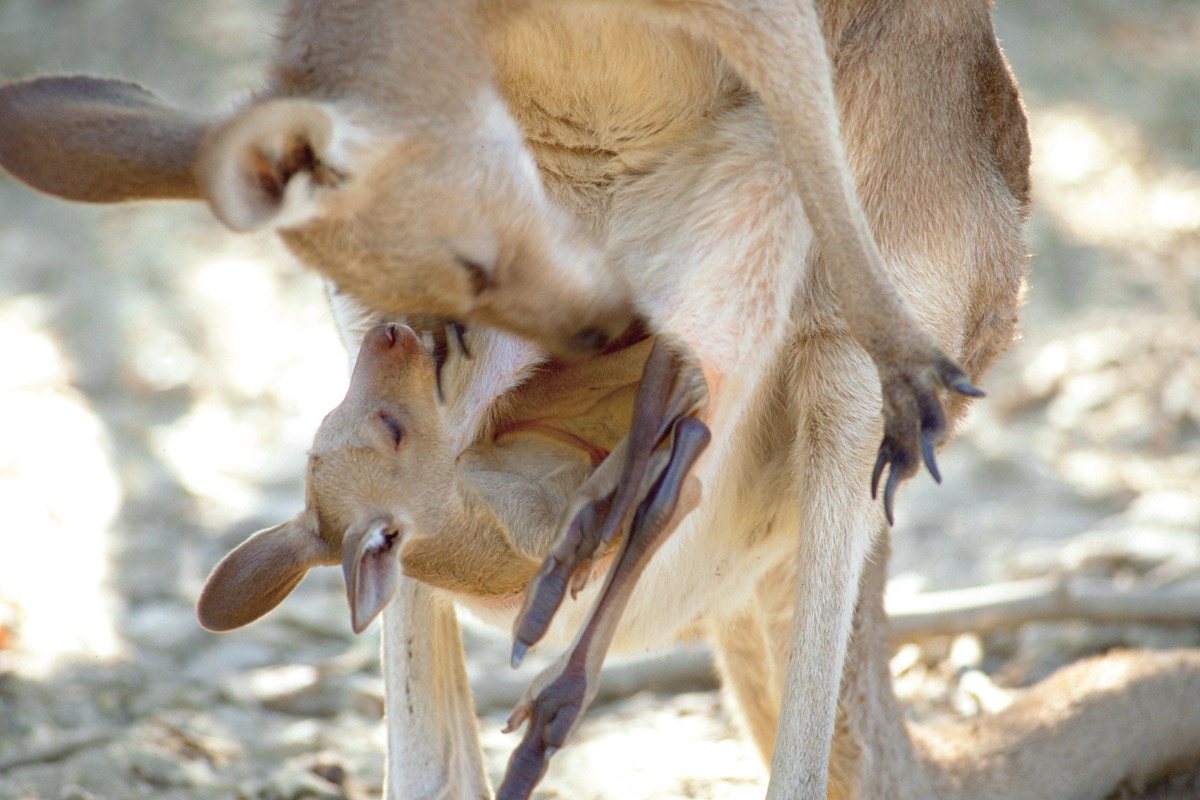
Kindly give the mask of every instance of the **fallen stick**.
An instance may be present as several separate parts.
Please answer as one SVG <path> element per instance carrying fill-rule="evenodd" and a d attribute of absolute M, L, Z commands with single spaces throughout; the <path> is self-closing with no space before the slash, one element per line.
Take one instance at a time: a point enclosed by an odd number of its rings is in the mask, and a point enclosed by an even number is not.
<path fill-rule="evenodd" d="M 1121 590 L 1106 580 L 1062 576 L 1039 578 L 954 590 L 888 598 L 886 604 L 891 623 L 892 641 L 969 632 L 986 632 L 1034 621 L 1077 620 L 1092 623 L 1139 623 L 1155 625 L 1200 624 L 1200 590 Z"/>
<path fill-rule="evenodd" d="M 628 660 L 606 665 L 601 673 L 600 685 L 595 703 L 600 704 L 617 700 L 645 691 L 664 694 L 712 690 L 719 686 L 709 650 L 704 646 L 692 644 L 674 649 L 662 655 Z M 486 678 L 473 683 L 473 694 L 478 713 L 500 710 L 510 710 L 521 698 L 529 682 L 528 676 L 514 673 L 508 675 L 489 673 Z"/>
<path fill-rule="evenodd" d="M 38 764 L 55 763 L 69 757 L 78 751 L 116 739 L 120 732 L 113 729 L 100 729 L 64 733 L 51 741 L 32 745 L 12 753 L 0 755 L 0 774 L 16 768 Z"/>
<path fill-rule="evenodd" d="M 1076 620 L 1094 624 L 1137 623 L 1152 625 L 1200 624 L 1200 591 L 1173 589 L 1151 590 L 1121 590 L 1107 580 L 1064 576 L 1051 576 L 961 589 L 888 597 L 886 602 L 891 624 L 891 640 L 895 644 L 936 635 L 953 635 L 969 632 L 985 633 L 1037 621 Z M 603 671 L 598 702 L 607 702 L 643 691 L 672 692 L 716 688 L 717 680 L 708 650 L 701 646 L 690 646 L 664 655 L 611 665 Z M 490 674 L 473 687 L 479 712 L 510 708 L 520 697 L 529 679 L 524 676 Z"/>

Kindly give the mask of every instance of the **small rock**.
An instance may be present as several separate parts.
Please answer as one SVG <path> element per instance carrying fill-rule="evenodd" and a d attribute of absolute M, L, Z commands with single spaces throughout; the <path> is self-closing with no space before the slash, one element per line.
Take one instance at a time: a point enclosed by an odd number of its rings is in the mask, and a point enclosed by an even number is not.
<path fill-rule="evenodd" d="M 320 754 L 309 768 L 311 772 L 331 784 L 340 787 L 344 787 L 347 779 L 347 773 L 345 767 L 329 754 Z"/>

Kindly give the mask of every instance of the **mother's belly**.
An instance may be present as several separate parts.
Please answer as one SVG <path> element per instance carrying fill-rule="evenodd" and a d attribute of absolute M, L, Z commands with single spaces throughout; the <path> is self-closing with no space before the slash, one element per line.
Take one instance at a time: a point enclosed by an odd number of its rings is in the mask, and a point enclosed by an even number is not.
<path fill-rule="evenodd" d="M 537 4 L 488 31 L 498 84 L 541 166 L 551 173 L 586 182 L 636 168 L 639 158 L 685 135 L 739 93 L 740 84 L 714 49 L 679 30 L 646 21 L 646 14 L 621 8 L 618 4 Z"/>

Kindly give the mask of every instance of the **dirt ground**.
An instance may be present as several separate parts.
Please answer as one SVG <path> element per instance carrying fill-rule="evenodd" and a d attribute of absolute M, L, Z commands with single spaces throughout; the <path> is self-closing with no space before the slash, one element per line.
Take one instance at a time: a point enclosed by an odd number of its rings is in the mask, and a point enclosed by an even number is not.
<path fill-rule="evenodd" d="M 372 798 L 381 793 L 382 699 L 377 634 L 350 635 L 338 570 L 318 570 L 278 611 L 251 628 L 211 635 L 196 624 L 192 606 L 209 567 L 247 534 L 290 516 L 300 507 L 303 455 L 315 426 L 345 389 L 345 361 L 314 277 L 301 271 L 269 237 L 228 234 L 201 208 L 184 205 L 89 208 L 42 198 L 0 176 L 0 674 L 0 800 L 55 800 Z M 1200 3 L 1165 0 L 999 0 L 997 26 L 1024 91 L 1034 131 L 1036 211 L 1030 227 L 1033 259 L 1021 340 L 984 383 L 990 394 L 942 460 L 944 486 L 918 479 L 901 496 L 894 543 L 892 597 L 1046 574 L 1088 574 L 1130 591 L 1200 588 Z M 6 0 L 0 4 L 0 79 L 72 70 L 126 77 L 200 109 L 219 109 L 255 85 L 269 47 L 277 1 L 223 0 Z M 607 701 L 591 711 L 574 744 L 557 756 L 539 798 L 746 798 L 762 796 L 765 771 L 720 701 L 701 651 L 679 650 L 646 670 L 618 670 Z M 916 717 L 969 716 L 1004 703 L 1010 692 L 1074 658 L 1116 645 L 1167 647 L 1200 644 L 1199 621 L 1171 627 L 1038 622 L 994 634 L 935 638 L 901 647 L 893 663 L 898 689 Z M 499 775 L 513 741 L 498 730 L 525 676 L 508 673 L 503 638 L 468 625 L 469 658 L 492 775 Z M 1200 786 L 1180 784 L 1171 797 L 1200 796 Z"/>

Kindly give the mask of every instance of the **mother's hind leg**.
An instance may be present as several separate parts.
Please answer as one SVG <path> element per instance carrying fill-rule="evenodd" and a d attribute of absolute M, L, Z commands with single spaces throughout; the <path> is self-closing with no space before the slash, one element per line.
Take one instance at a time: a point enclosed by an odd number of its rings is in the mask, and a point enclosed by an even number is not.
<path fill-rule="evenodd" d="M 792 389 L 798 420 L 792 454 L 793 485 L 800 521 L 795 566 L 794 612 L 788 646 L 788 661 L 772 765 L 768 798 L 825 798 L 838 696 L 861 576 L 874 537 L 884 521 L 879 507 L 871 502 L 866 486 L 880 426 L 877 389 L 872 366 L 864 352 L 845 335 L 817 335 L 800 339 L 793 352 Z"/>
<path fill-rule="evenodd" d="M 782 565 L 765 576 L 750 604 L 735 614 L 709 623 L 708 633 L 726 701 L 732 704 L 765 763 L 770 761 L 774 746 L 786 659 L 787 632 L 790 628 L 794 574 L 789 565 Z M 773 612 L 772 605 L 783 611 L 782 616 Z"/>
<path fill-rule="evenodd" d="M 904 719 L 894 693 L 889 666 L 890 653 L 887 621 L 882 599 L 886 585 L 888 546 L 886 529 L 881 528 L 864 566 L 844 666 L 829 758 L 828 797 L 833 800 L 885 797 L 894 800 L 929 797 L 929 780 L 918 764 Z M 766 763 L 774 751 L 792 625 L 797 574 L 796 563 L 789 561 L 768 572 L 759 583 L 753 601 L 736 614 L 710 624 L 709 633 L 726 700 L 731 703 Z"/>
<path fill-rule="evenodd" d="M 745 530 L 711 523 L 714 514 L 729 514 L 722 501 L 734 501 L 742 473 L 760 467 L 763 459 L 746 446 L 747 420 L 761 416 L 762 388 L 785 355 L 789 315 L 810 238 L 787 172 L 779 164 L 771 130 L 761 109 L 750 104 L 727 111 L 642 174 L 631 176 L 614 189 L 609 249 L 626 270 L 648 324 L 670 359 L 688 364 L 687 376 L 701 375 L 707 399 L 673 413 L 698 416 L 716 435 L 695 470 L 700 482 L 685 480 L 701 439 L 680 429 L 706 426 L 686 417 L 675 427 L 674 446 L 683 445 L 689 459 L 679 476 L 665 468 L 662 484 L 703 486 L 708 520 L 689 552 L 665 569 L 649 561 L 649 549 L 626 571 L 620 555 L 594 607 L 600 623 L 586 622 L 571 654 L 548 677 L 544 688 L 514 719 L 532 721 L 500 792 L 503 797 L 527 797 L 545 764 L 594 693 L 594 676 L 626 600 L 633 600 L 638 620 L 624 627 L 672 634 L 704 613 L 700 606 L 722 601 L 708 590 Z M 618 484 L 614 500 L 585 498 L 578 516 L 565 522 L 552 555 L 573 556 L 579 543 L 590 543 L 597 518 L 618 518 L 625 490 Z M 544 631 L 558 603 L 541 604 L 538 580 L 517 628 L 517 656 Z M 626 440 L 594 474 L 603 475 L 617 455 L 638 449 L 641 400 L 648 386 L 657 385 L 648 366 L 635 407 L 635 422 Z M 649 520 L 661 514 L 664 531 L 675 523 L 674 505 L 651 493 L 643 507 Z M 548 562 L 548 586 L 561 596 L 568 586 L 556 564 Z M 625 547 L 643 539 L 635 516 Z M 619 586 L 620 605 L 609 604 L 609 586 Z M 656 573 L 635 586 L 642 568 Z M 656 403 L 662 411 L 671 411 L 675 403 Z M 652 433 L 658 426 L 652 418 L 644 428 Z M 654 594 L 654 602 L 636 600 Z M 666 537 L 653 537 L 655 548 Z"/>

